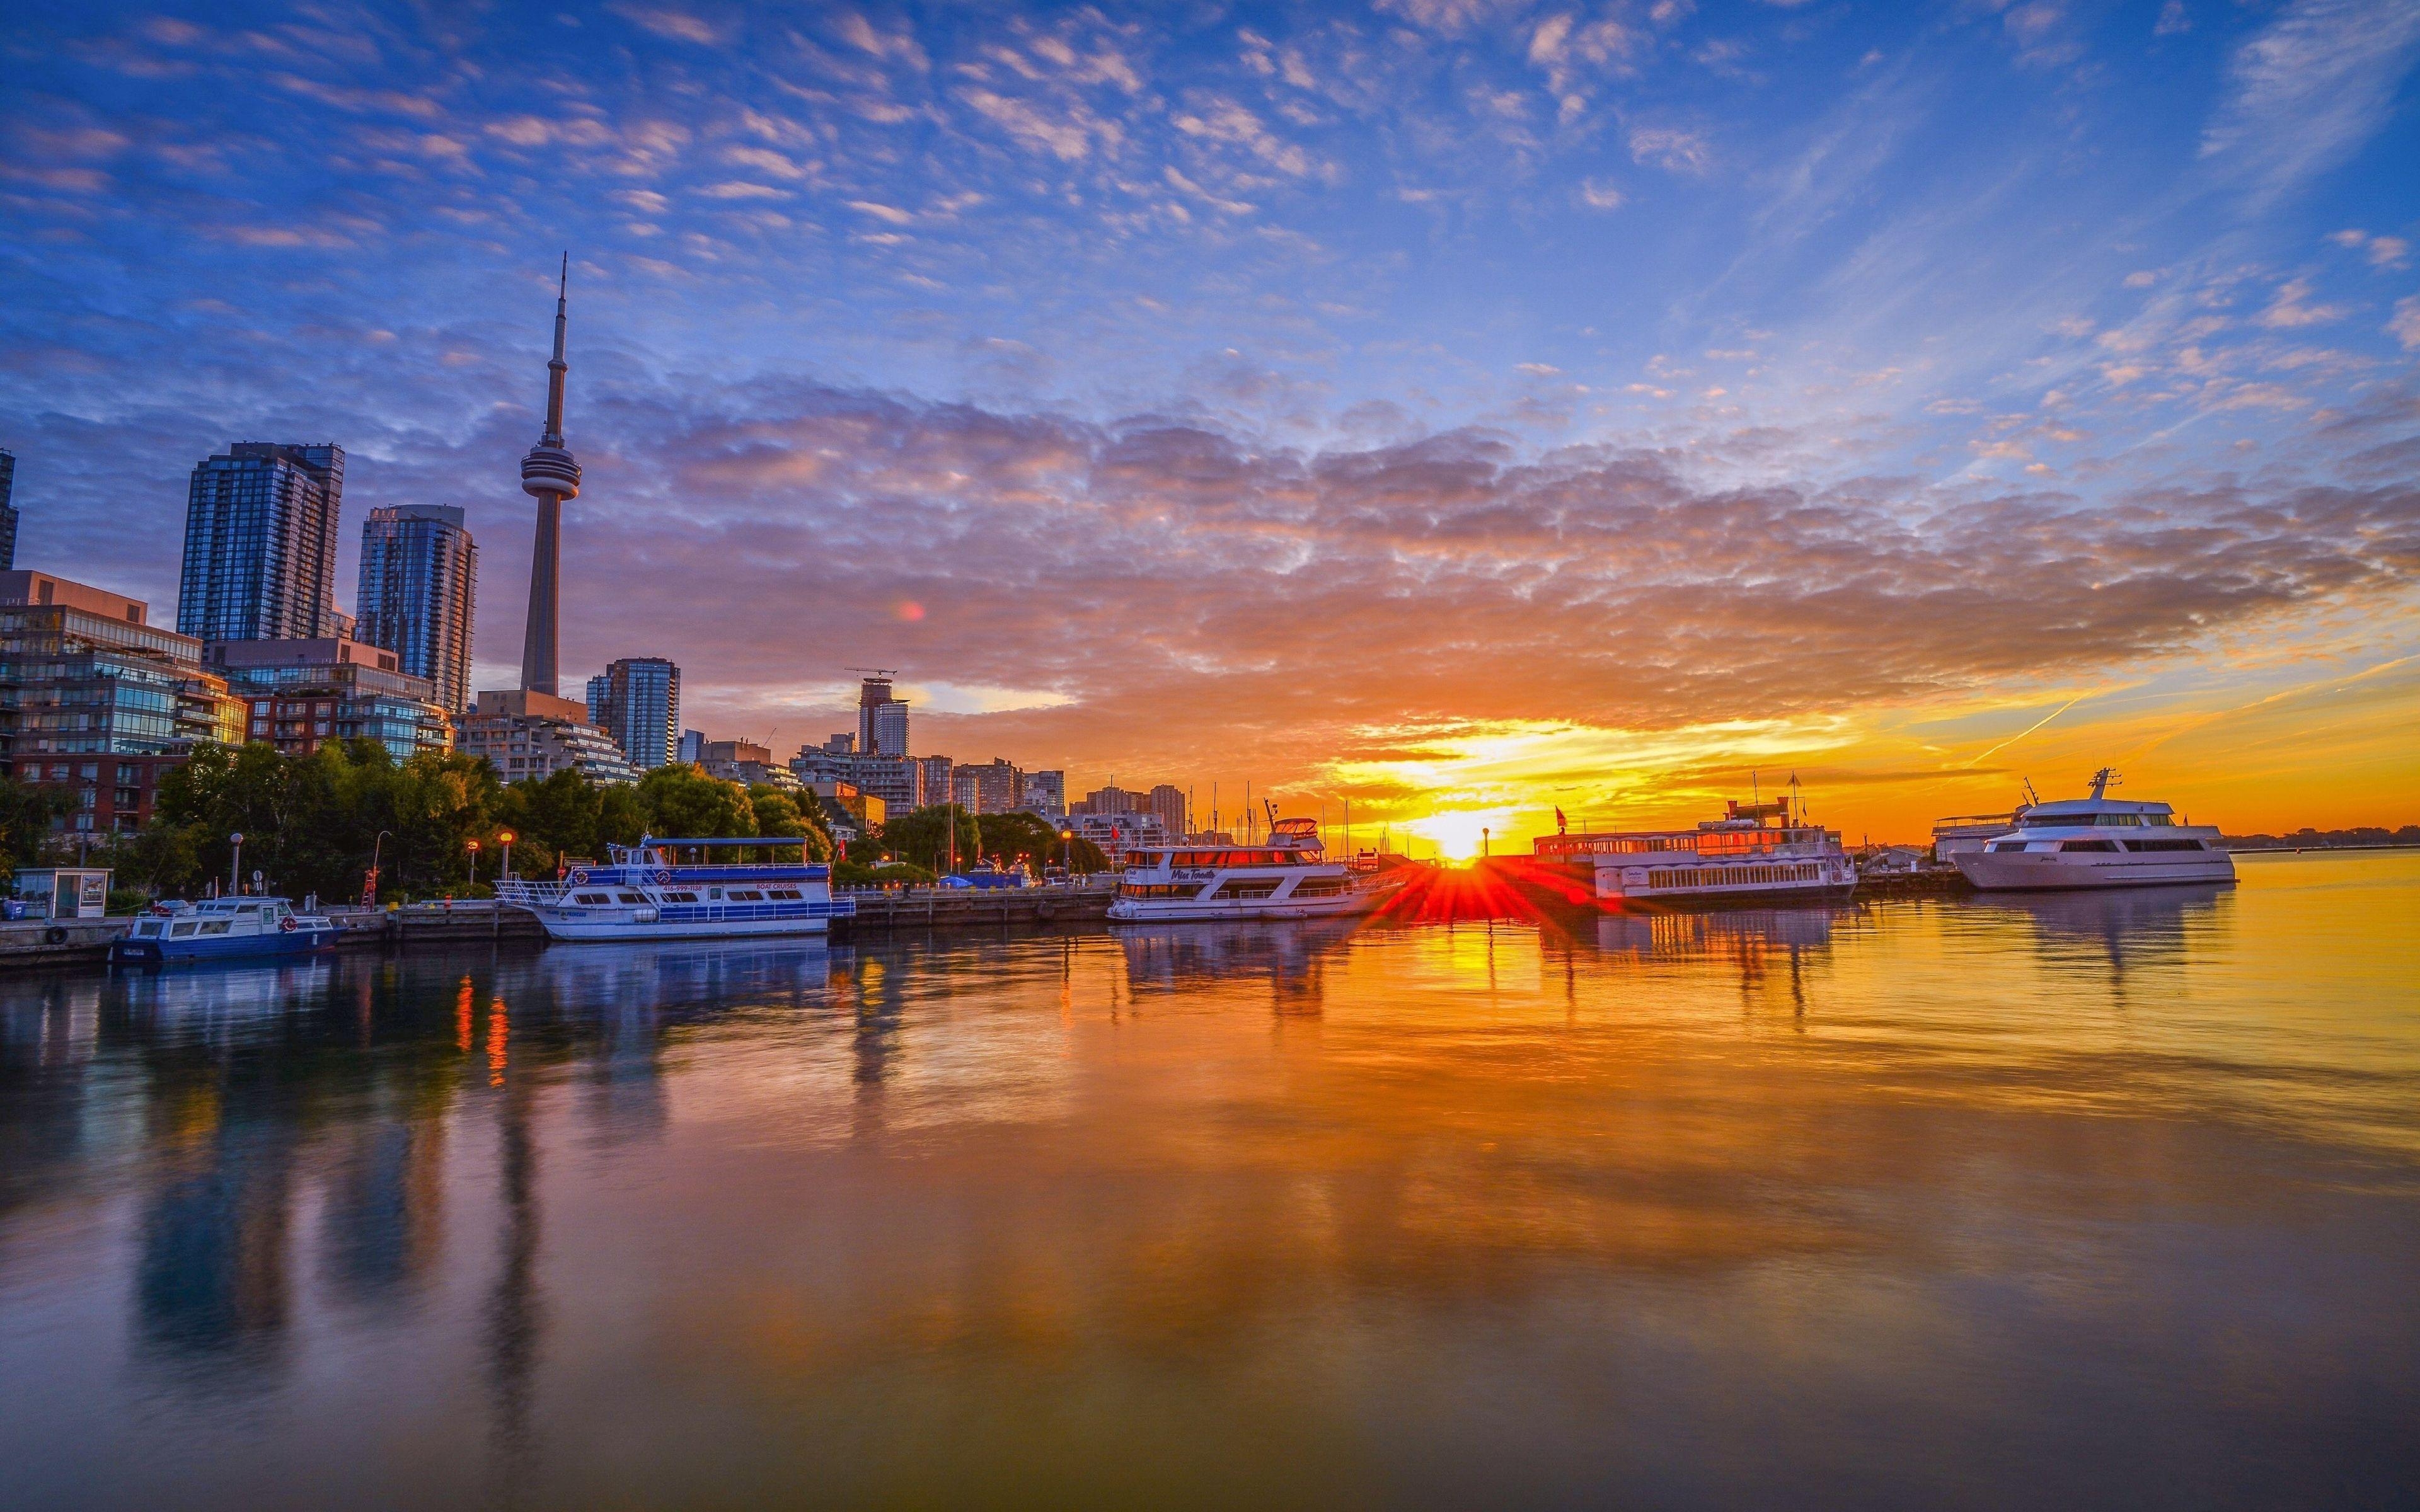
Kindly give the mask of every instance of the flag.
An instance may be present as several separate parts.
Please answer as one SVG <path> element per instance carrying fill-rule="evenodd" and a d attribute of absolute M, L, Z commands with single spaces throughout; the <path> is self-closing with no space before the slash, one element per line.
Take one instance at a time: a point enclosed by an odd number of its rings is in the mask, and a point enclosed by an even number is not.
<path fill-rule="evenodd" d="M 1559 833 L 1567 833 L 1567 820 L 1563 810 L 1558 805 L 1555 809 L 1555 815 Z"/>

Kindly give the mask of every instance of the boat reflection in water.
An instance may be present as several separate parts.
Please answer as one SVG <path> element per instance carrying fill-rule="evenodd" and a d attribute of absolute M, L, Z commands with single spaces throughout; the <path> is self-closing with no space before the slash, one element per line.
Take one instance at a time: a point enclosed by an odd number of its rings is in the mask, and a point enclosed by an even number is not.
<path fill-rule="evenodd" d="M 1342 949 L 1362 927 L 1352 919 L 1298 919 L 1280 929 L 1252 921 L 1126 925 L 1117 932 L 1117 943 L 1125 959 L 1127 983 L 1138 995 L 1154 991 L 1171 993 L 1240 983 L 1267 984 L 1279 1011 L 1316 1013 L 1322 1004 L 1324 960 Z"/>

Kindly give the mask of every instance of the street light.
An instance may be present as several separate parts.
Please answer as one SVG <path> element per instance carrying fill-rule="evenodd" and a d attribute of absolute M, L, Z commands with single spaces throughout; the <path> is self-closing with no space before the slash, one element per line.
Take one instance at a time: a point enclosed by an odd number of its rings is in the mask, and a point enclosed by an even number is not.
<path fill-rule="evenodd" d="M 1063 843 L 1063 867 L 1066 873 L 1068 882 L 1073 882 L 1072 855 L 1072 829 L 1063 829 L 1059 833 Z"/>
<path fill-rule="evenodd" d="M 511 848 L 516 838 L 514 832 L 507 829 L 499 832 L 498 837 L 503 848 L 500 880 L 510 880 L 510 869 Z"/>
<path fill-rule="evenodd" d="M 392 831 L 380 830 L 374 841 L 373 863 L 365 881 L 363 905 L 366 907 L 375 907 L 383 840 L 391 836 Z"/>
<path fill-rule="evenodd" d="M 230 891 L 238 896 L 241 893 L 240 875 L 240 854 L 244 837 L 241 832 L 232 832 L 230 838 L 233 847 L 233 856 L 230 872 Z"/>
<path fill-rule="evenodd" d="M 481 843 L 473 838 L 466 841 L 466 848 L 469 854 L 470 873 L 469 878 L 469 888 L 475 891 L 476 867 Z"/>

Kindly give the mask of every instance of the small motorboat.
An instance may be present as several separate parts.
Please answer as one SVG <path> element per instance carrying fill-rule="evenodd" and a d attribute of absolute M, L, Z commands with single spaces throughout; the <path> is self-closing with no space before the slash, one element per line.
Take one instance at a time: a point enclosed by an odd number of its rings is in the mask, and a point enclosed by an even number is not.
<path fill-rule="evenodd" d="M 163 905 L 137 920 L 132 933 L 112 943 L 110 958 L 114 964 L 158 965 L 175 962 L 305 953 L 334 948 L 341 928 L 326 916 L 299 914 L 284 898 L 243 896 L 210 900 L 191 906 Z"/>

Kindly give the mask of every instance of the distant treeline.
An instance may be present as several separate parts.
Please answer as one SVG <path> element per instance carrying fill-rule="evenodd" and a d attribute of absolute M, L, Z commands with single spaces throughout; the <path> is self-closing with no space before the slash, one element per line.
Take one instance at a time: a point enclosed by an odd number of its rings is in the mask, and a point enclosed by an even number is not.
<path fill-rule="evenodd" d="M 2283 835 L 2258 834 L 2222 837 L 2230 850 L 2253 850 L 2376 847 L 2393 845 L 2420 846 L 2420 825 L 2409 825 L 2391 830 L 2381 826 L 2365 826 L 2344 829 L 2319 830 L 2308 827 Z"/>
<path fill-rule="evenodd" d="M 835 882 L 856 885 L 931 881 L 937 872 L 983 860 L 1039 869 L 1056 862 L 1081 873 L 1107 868 L 1100 850 L 1029 813 L 974 814 L 950 805 L 902 813 L 873 834 L 836 847 L 830 816 L 816 797 L 711 778 L 699 766 L 676 764 L 653 769 L 635 786 L 596 786 L 575 772 L 504 784 L 486 760 L 462 753 L 423 753 L 398 764 L 380 742 L 331 741 L 309 755 L 285 756 L 267 744 L 202 748 L 161 778 L 153 820 L 140 831 L 77 836 L 54 827 L 71 809 L 67 794 L 0 776 L 0 881 L 21 867 L 78 859 L 114 870 L 119 888 L 153 896 L 188 896 L 232 882 L 237 867 L 233 836 L 243 835 L 240 872 L 271 892 L 336 901 L 359 896 L 375 863 L 380 901 L 489 894 L 509 843 L 516 875 L 549 878 L 572 858 L 604 858 L 608 847 L 651 836 L 765 840 L 781 843 L 741 849 L 737 859 L 796 858 L 833 863 Z"/>

